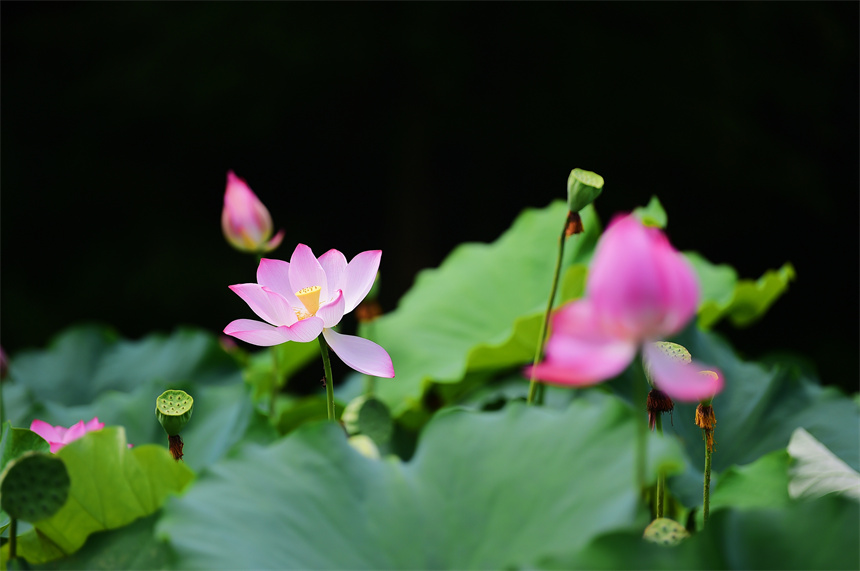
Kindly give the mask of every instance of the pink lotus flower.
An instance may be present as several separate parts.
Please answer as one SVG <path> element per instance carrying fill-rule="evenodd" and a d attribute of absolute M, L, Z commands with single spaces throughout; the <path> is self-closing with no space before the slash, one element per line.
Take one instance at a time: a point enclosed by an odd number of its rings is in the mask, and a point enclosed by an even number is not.
<path fill-rule="evenodd" d="M 224 329 L 224 333 L 258 346 L 271 346 L 290 341 L 311 342 L 321 334 L 330 347 L 347 365 L 360 372 L 374 376 L 390 378 L 395 377 L 390 357 L 382 347 L 364 338 L 337 333 L 332 328 L 337 325 L 345 314 L 353 310 L 366 296 L 375 280 L 381 257 L 381 250 L 360 252 L 348 263 L 342 253 L 333 249 L 316 258 L 308 246 L 299 243 L 288 262 L 265 258 L 260 261 L 257 272 L 257 283 L 231 285 L 230 289 L 242 298 L 264 322 L 247 319 L 239 319 L 232 322 Z"/>
<path fill-rule="evenodd" d="M 267 209 L 243 180 L 235 175 L 232 170 L 227 173 L 227 181 L 222 214 L 222 227 L 225 237 L 232 246 L 241 251 L 259 253 L 271 251 L 281 244 L 284 234 L 283 230 L 270 239 L 273 229 L 273 222 Z"/>
<path fill-rule="evenodd" d="M 663 233 L 655 228 L 646 227 L 631 214 L 614 219 L 605 231 L 596 248 L 584 297 L 557 310 L 552 322 L 552 334 L 546 345 L 544 361 L 535 367 L 536 377 L 552 384 L 585 386 L 618 376 L 632 361 L 641 348 L 648 362 L 655 385 L 673 399 L 692 402 L 711 397 L 723 388 L 723 376 L 718 373 L 715 377 L 699 375 L 700 370 L 713 368 L 694 362 L 688 365 L 672 361 L 649 343 L 679 332 L 695 314 L 700 294 L 694 271 L 679 252 L 673 248 Z"/>
<path fill-rule="evenodd" d="M 86 423 L 82 420 L 68 428 L 60 426 L 53 426 L 41 420 L 37 419 L 31 422 L 30 430 L 36 433 L 50 444 L 50 449 L 51 453 L 55 453 L 67 444 L 82 437 L 85 433 L 102 429 L 104 427 L 104 423 L 99 422 L 96 416 L 92 420 Z"/>

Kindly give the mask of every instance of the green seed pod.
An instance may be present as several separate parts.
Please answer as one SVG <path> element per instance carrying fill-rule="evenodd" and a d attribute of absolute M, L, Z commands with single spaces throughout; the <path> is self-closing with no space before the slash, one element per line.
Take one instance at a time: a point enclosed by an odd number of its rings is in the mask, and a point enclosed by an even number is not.
<path fill-rule="evenodd" d="M 691 355 L 687 349 L 680 344 L 669 342 L 656 342 L 651 345 L 657 348 L 664 354 L 674 361 L 690 364 L 692 360 Z M 652 387 L 654 386 L 650 367 L 647 359 L 643 358 L 643 366 L 647 380 Z"/>
<path fill-rule="evenodd" d="M 352 400 L 344 410 L 341 419 L 349 435 L 364 434 L 380 445 L 387 443 L 391 436 L 393 429 L 393 423 L 389 409 L 383 402 L 375 398 L 362 395 Z"/>
<path fill-rule="evenodd" d="M 180 390 L 167 390 L 157 398 L 155 414 L 158 420 L 169 436 L 174 436 L 179 434 L 183 427 L 187 424 L 191 417 L 193 409 L 193 398 L 185 392 Z"/>
<path fill-rule="evenodd" d="M 572 170 L 569 176 L 567 187 L 568 191 L 568 204 L 570 212 L 577 213 L 597 198 L 602 191 L 604 183 L 604 179 L 599 175 L 593 172 L 576 168 Z"/>
<path fill-rule="evenodd" d="M 673 546 L 677 545 L 690 536 L 689 532 L 679 523 L 673 520 L 666 518 L 657 518 L 644 531 L 643 538 L 647 541 L 667 546 Z"/>
<path fill-rule="evenodd" d="M 58 511 L 66 502 L 70 486 L 70 479 L 63 460 L 51 454 L 31 451 L 8 463 L 0 478 L 0 506 L 11 518 L 34 522 L 50 517 Z"/>

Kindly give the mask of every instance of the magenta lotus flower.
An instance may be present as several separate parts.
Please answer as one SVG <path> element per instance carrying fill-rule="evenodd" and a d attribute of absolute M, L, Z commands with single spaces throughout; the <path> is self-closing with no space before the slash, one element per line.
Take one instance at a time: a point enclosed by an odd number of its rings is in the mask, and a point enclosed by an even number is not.
<path fill-rule="evenodd" d="M 699 297 L 699 290 L 694 271 L 659 229 L 646 227 L 631 214 L 614 219 L 599 240 L 591 266 L 585 296 L 559 309 L 553 317 L 552 334 L 545 348 L 546 359 L 535 367 L 536 377 L 552 384 L 589 386 L 619 375 L 631 362 L 641 348 L 648 359 L 655 385 L 672 398 L 682 401 L 695 401 L 713 396 L 722 389 L 724 378 L 699 375 L 701 369 L 715 370 L 695 362 L 688 366 L 682 366 L 651 347 L 650 343 L 678 333 L 695 314 Z"/>
<path fill-rule="evenodd" d="M 270 239 L 273 229 L 273 222 L 267 209 L 243 180 L 235 175 L 232 170 L 227 173 L 227 181 L 222 214 L 222 227 L 225 237 L 232 246 L 241 251 L 259 253 L 273 251 L 281 242 L 284 235 L 283 229 Z"/>
<path fill-rule="evenodd" d="M 30 427 L 31 431 L 36 433 L 50 444 L 50 452 L 55 453 L 67 444 L 82 437 L 88 432 L 99 430 L 104 427 L 104 423 L 99 422 L 97 417 L 86 423 L 82 420 L 68 428 L 60 426 L 53 426 L 41 420 L 33 420 Z"/>
<path fill-rule="evenodd" d="M 369 292 L 376 277 L 381 257 L 381 250 L 360 252 L 348 264 L 343 253 L 333 249 L 316 258 L 308 246 L 299 243 L 288 262 L 265 258 L 260 261 L 257 272 L 257 283 L 231 285 L 230 289 L 242 298 L 264 322 L 247 319 L 239 319 L 232 322 L 224 329 L 224 333 L 258 346 L 271 346 L 290 341 L 311 342 L 321 334 L 334 352 L 350 367 L 365 374 L 388 378 L 394 377 L 392 362 L 387 352 L 377 344 L 362 338 L 338 333 L 331 329 L 340 322 L 344 314 L 353 310 Z"/>

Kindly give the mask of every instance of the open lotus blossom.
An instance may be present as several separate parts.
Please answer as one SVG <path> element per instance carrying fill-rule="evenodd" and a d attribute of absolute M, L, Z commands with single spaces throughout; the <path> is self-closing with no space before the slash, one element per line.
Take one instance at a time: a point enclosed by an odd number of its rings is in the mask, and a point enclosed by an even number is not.
<path fill-rule="evenodd" d="M 284 234 L 284 229 L 272 238 L 273 226 L 272 219 L 267 209 L 245 182 L 244 180 L 235 175 L 233 171 L 229 171 L 227 175 L 227 182 L 222 213 L 222 227 L 225 237 L 232 246 L 241 251 L 258 253 L 271 251 L 281 244 Z"/>
<path fill-rule="evenodd" d="M 55 453 L 67 444 L 82 437 L 88 432 L 99 430 L 104 427 L 104 423 L 100 422 L 96 416 L 93 419 L 86 423 L 82 420 L 68 428 L 61 426 L 53 426 L 44 421 L 36 419 L 32 421 L 30 428 L 31 431 L 36 433 L 50 444 L 50 452 Z"/>
<path fill-rule="evenodd" d="M 232 322 L 224 329 L 224 333 L 257 346 L 271 346 L 290 341 L 307 342 L 312 341 L 322 334 L 328 345 L 348 366 L 362 373 L 385 378 L 395 377 L 392 362 L 387 352 L 377 344 L 360 337 L 337 333 L 332 328 L 340 322 L 344 314 L 353 310 L 366 296 L 375 280 L 381 257 L 381 250 L 360 252 L 348 264 L 343 253 L 333 249 L 316 258 L 308 246 L 300 243 L 295 249 L 289 262 L 265 258 L 260 261 L 257 272 L 257 283 L 231 285 L 230 289 L 242 298 L 264 322 L 248 319 L 239 319 Z"/>
<path fill-rule="evenodd" d="M 552 334 L 546 345 L 545 358 L 535 369 L 537 378 L 550 383 L 564 385 L 590 385 L 615 377 L 629 365 L 640 349 L 648 362 L 655 386 L 676 400 L 692 402 L 711 397 L 723 389 L 723 376 L 715 369 L 694 361 L 688 365 L 670 359 L 650 343 L 679 332 L 695 314 L 699 297 L 699 288 L 693 269 L 659 229 L 645 226 L 633 215 L 625 215 L 612 220 L 598 243 L 592 263 L 584 297 L 559 309 L 553 317 Z M 714 376 L 698 374 L 703 369 L 716 371 Z"/>

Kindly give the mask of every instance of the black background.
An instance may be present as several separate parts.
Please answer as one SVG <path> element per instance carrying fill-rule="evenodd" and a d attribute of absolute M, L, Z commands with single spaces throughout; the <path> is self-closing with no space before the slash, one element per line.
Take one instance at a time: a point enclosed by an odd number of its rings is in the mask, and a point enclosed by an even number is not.
<path fill-rule="evenodd" d="M 740 352 L 754 359 L 776 349 L 812 357 L 825 383 L 856 391 L 858 378 L 858 27 L 859 3 L 436 3 L 430 4 L 228 3 L 1 3 L 2 76 L 1 339 L 7 352 L 43 345 L 62 328 L 85 319 L 107 322 L 131 338 L 189 323 L 219 332 L 230 320 L 252 315 L 226 285 L 254 280 L 255 260 L 232 250 L 221 236 L 220 220 L 226 171 L 233 168 L 263 200 L 287 238 L 273 256 L 287 259 L 298 241 L 310 245 L 317 255 L 336 247 L 350 257 L 366 249 L 383 249 L 383 306 L 392 310 L 420 268 L 436 266 L 461 241 L 492 241 L 505 230 L 522 209 L 565 197 L 566 176 L 574 166 L 596 171 L 607 180 L 596 206 L 603 220 L 659 196 L 669 214 L 668 234 L 678 249 L 696 249 L 712 261 L 730 263 L 747 279 L 791 260 L 799 278 L 762 321 L 745 330 L 720 326 Z"/>

